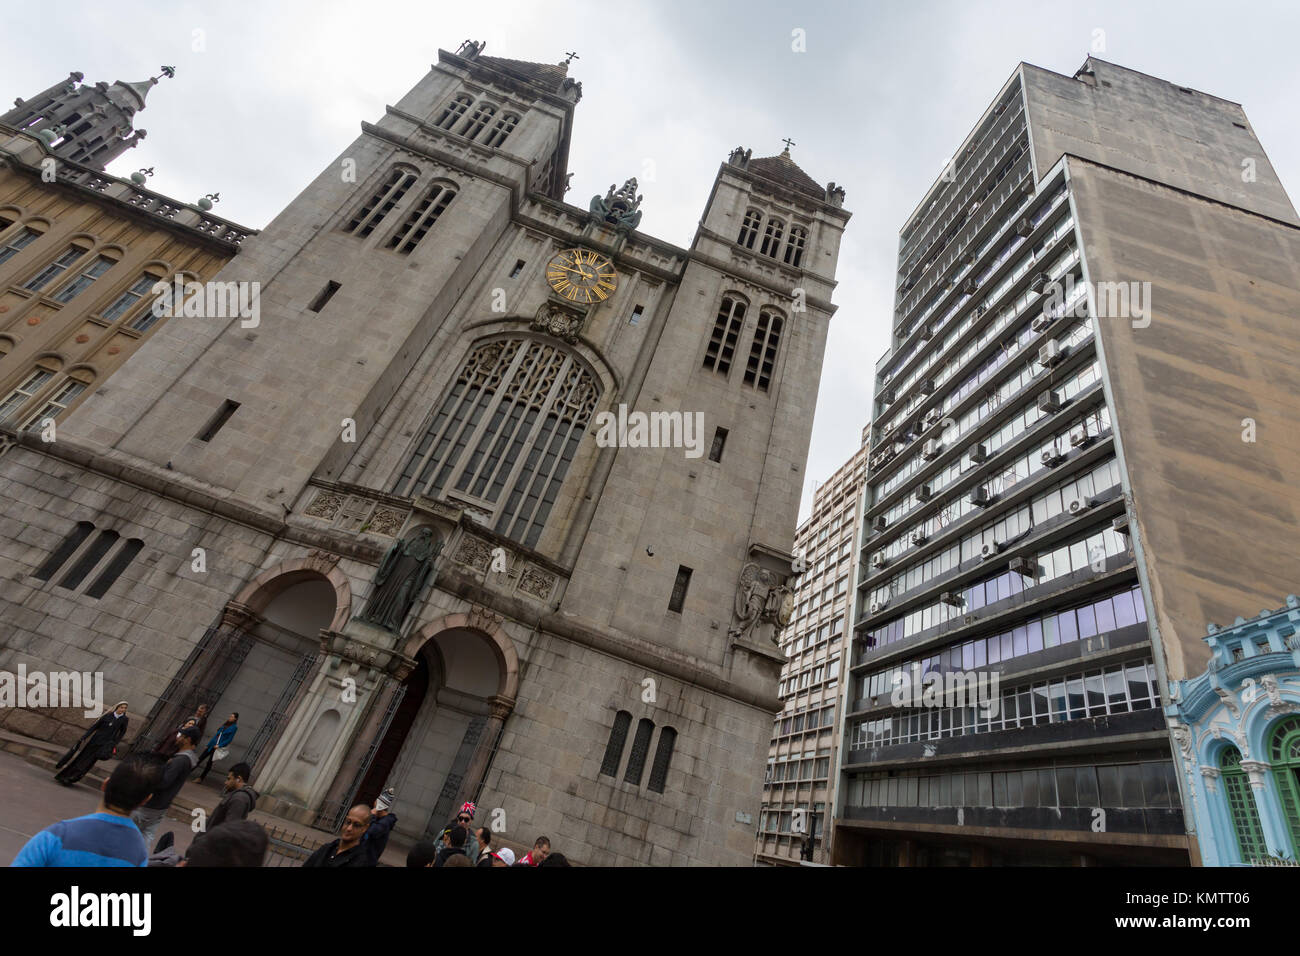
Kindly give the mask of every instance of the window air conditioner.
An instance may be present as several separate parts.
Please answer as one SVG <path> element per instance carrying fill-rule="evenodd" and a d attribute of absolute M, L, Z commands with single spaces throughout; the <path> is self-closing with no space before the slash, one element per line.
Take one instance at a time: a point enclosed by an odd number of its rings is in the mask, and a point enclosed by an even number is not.
<path fill-rule="evenodd" d="M 1045 367 L 1050 367 L 1061 361 L 1064 357 L 1064 350 L 1058 341 L 1054 340 L 1049 340 L 1040 347 L 1038 355 L 1038 362 Z"/>
<path fill-rule="evenodd" d="M 1048 390 L 1039 395 L 1037 406 L 1040 412 L 1049 414 L 1057 412 L 1062 407 L 1057 393 L 1053 390 Z"/>
<path fill-rule="evenodd" d="M 1094 503 L 1093 499 L 1089 498 L 1076 498 L 1071 501 L 1068 508 L 1068 512 L 1072 515 L 1076 515 L 1081 514 L 1091 509 Z"/>
<path fill-rule="evenodd" d="M 1071 446 L 1076 447 L 1084 447 L 1092 441 L 1093 437 L 1084 425 L 1077 425 L 1069 432 L 1069 438 Z"/>
<path fill-rule="evenodd" d="M 1065 461 L 1066 456 L 1060 453 L 1055 447 L 1043 449 L 1041 456 L 1041 462 L 1045 467 L 1053 468 Z"/>
<path fill-rule="evenodd" d="M 937 440 L 931 439 L 924 443 L 922 451 L 922 456 L 927 460 L 931 460 L 939 455 L 941 446 Z"/>
<path fill-rule="evenodd" d="M 1017 236 L 1025 237 L 1031 235 L 1034 230 L 1034 224 L 1026 217 L 1021 219 L 1017 222 L 1016 229 Z"/>
<path fill-rule="evenodd" d="M 1001 548 L 1001 544 L 995 541 L 991 541 L 984 544 L 981 549 L 981 559 L 986 560 L 994 556 L 1000 552 Z"/>

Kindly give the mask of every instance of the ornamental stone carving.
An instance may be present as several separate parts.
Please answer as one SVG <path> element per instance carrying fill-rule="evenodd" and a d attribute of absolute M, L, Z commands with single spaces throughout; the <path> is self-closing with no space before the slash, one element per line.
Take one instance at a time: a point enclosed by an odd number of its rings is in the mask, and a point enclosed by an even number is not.
<path fill-rule="evenodd" d="M 593 196 L 589 206 L 590 214 L 619 231 L 634 230 L 639 224 L 642 214 L 639 208 L 643 197 L 637 194 L 637 180 L 633 177 L 626 181 L 621 189 L 616 190 L 612 183 L 605 197 Z"/>
<path fill-rule="evenodd" d="M 397 535 L 406 519 L 407 513 L 390 507 L 380 506 L 375 509 L 370 519 L 367 530 L 373 534 L 384 536 L 393 537 Z"/>
<path fill-rule="evenodd" d="M 312 502 L 305 511 L 305 515 L 330 520 L 334 519 L 339 512 L 345 499 L 344 495 L 328 491 L 318 491 Z"/>
<path fill-rule="evenodd" d="M 531 330 L 545 333 L 562 340 L 571 345 L 577 342 L 585 321 L 585 315 L 564 309 L 552 302 L 546 302 L 540 306 L 530 325 Z"/>
<path fill-rule="evenodd" d="M 454 559 L 458 563 L 479 571 L 485 571 L 490 563 L 492 555 L 492 549 L 481 539 L 466 535 L 462 537 Z"/>
<path fill-rule="evenodd" d="M 1213 794 L 1217 792 L 1217 781 L 1219 780 L 1221 773 L 1219 769 L 1211 766 L 1201 765 L 1200 771 L 1205 780 L 1206 786 L 1209 793 Z"/>
<path fill-rule="evenodd" d="M 317 549 L 310 552 L 305 562 L 308 567 L 321 573 L 326 574 L 337 566 L 340 559 L 339 555 L 323 550 Z"/>
<path fill-rule="evenodd" d="M 504 619 L 502 615 L 497 614 L 482 606 L 476 604 L 471 606 L 467 616 L 467 627 L 478 630 L 489 634 L 498 627 Z"/>
<path fill-rule="evenodd" d="M 518 589 L 528 595 L 544 601 L 550 597 L 555 583 L 555 577 L 534 566 L 529 566 L 522 575 L 519 582 Z"/>
<path fill-rule="evenodd" d="M 746 564 L 742 570 L 735 599 L 734 610 L 736 621 L 729 629 L 728 634 L 735 640 L 752 639 L 760 632 L 765 633 L 773 644 L 778 644 L 780 631 L 787 625 L 793 612 L 793 594 L 790 588 L 782 583 L 776 573 L 751 562 Z"/>

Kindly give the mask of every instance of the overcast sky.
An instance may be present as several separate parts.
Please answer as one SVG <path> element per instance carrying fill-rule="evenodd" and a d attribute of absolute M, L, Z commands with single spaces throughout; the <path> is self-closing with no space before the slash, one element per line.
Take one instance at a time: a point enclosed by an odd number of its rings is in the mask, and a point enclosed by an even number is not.
<path fill-rule="evenodd" d="M 467 38 L 487 40 L 486 54 L 551 63 L 578 52 L 569 74 L 583 83 L 570 157 L 573 202 L 584 206 L 591 195 L 635 175 L 645 196 L 640 231 L 688 247 L 720 163 L 737 144 L 753 148 L 755 156 L 775 155 L 790 136 L 795 160 L 817 181 L 843 184 L 852 213 L 838 267 L 839 283 L 818 402 L 801 517 L 809 511 L 813 480 L 825 480 L 855 451 L 868 416 L 875 360 L 888 348 L 898 230 L 953 152 L 1021 60 L 1071 76 L 1090 52 L 1113 62 L 1241 103 L 1292 198 L 1300 187 L 1300 83 L 1297 70 L 1300 6 L 1292 3 L 1068 2 L 1049 0 L 872 3 L 680 0 L 444 3 L 436 0 L 147 2 L 6 4 L 0 18 L 7 53 L 0 60 L 0 103 L 31 96 L 78 69 L 88 82 L 144 79 L 168 63 L 178 74 L 153 90 L 137 124 L 149 138 L 109 168 L 120 176 L 144 165 L 156 168 L 150 188 L 190 202 L 218 191 L 217 214 L 260 229 L 357 136 L 361 120 L 374 121 L 421 78 L 442 48 L 454 50 Z M 792 50 L 794 30 L 804 30 L 806 53 Z"/>

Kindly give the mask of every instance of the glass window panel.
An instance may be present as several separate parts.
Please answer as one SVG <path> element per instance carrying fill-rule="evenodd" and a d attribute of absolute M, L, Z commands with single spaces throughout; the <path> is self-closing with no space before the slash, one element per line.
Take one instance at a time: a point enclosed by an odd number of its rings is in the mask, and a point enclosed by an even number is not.
<path fill-rule="evenodd" d="M 1103 677 L 1100 671 L 1085 676 L 1085 691 L 1087 699 L 1089 716 L 1098 716 L 1106 713 L 1106 698 Z"/>
<path fill-rule="evenodd" d="M 944 773 L 939 776 L 939 799 L 938 806 L 947 807 L 952 806 L 951 797 L 951 774 Z"/>
<path fill-rule="evenodd" d="M 1036 718 L 1040 718 L 1037 722 L 1043 722 L 1042 719 L 1047 717 L 1049 713 L 1048 694 L 1048 685 L 1044 683 L 1036 685 L 1032 688 L 1033 708 L 1033 712 Z"/>
<path fill-rule="evenodd" d="M 1009 661 L 1014 656 L 1013 645 L 1013 635 L 1011 631 L 1000 635 L 1001 647 L 1001 661 Z"/>
<path fill-rule="evenodd" d="M 1135 608 L 1138 623 L 1146 621 L 1145 607 L 1140 590 L 1140 588 L 1134 588 L 1131 593 Z"/>
<path fill-rule="evenodd" d="M 988 772 L 982 772 L 978 774 L 978 806 L 990 807 L 994 806 L 992 788 L 992 774 Z"/>
<path fill-rule="evenodd" d="M 1041 623 L 1043 635 L 1043 647 L 1048 648 L 1055 647 L 1060 643 L 1055 614 L 1042 618 Z"/>
<path fill-rule="evenodd" d="M 1129 709 L 1126 697 L 1124 677 L 1122 671 L 1118 669 L 1106 673 L 1104 677 L 1106 692 L 1111 713 L 1126 713 Z"/>
<path fill-rule="evenodd" d="M 1095 603 L 1094 607 L 1096 618 L 1097 633 L 1105 633 L 1114 630 L 1116 626 L 1114 607 L 1111 600 L 1107 599 Z"/>
<path fill-rule="evenodd" d="M 1137 623 L 1137 616 L 1133 604 L 1132 596 L 1128 591 L 1115 596 L 1111 600 L 1117 627 L 1123 627 Z"/>
<path fill-rule="evenodd" d="M 1076 806 L 1085 807 L 1094 807 L 1099 806 L 1098 800 L 1097 779 L 1095 769 L 1091 766 L 1075 768 Z"/>
<path fill-rule="evenodd" d="M 1027 649 L 1028 653 L 1033 653 L 1042 650 L 1044 646 L 1043 641 L 1042 625 L 1040 621 L 1034 620 L 1027 625 Z"/>
<path fill-rule="evenodd" d="M 1039 806 L 1046 807 L 1058 807 L 1055 783 L 1057 779 L 1052 769 L 1040 769 L 1036 771 L 1038 778 L 1038 792 Z"/>
<path fill-rule="evenodd" d="M 1073 610 L 1068 610 L 1057 615 L 1057 621 L 1060 643 L 1064 644 L 1076 641 L 1078 637 L 1077 621 Z"/>
<path fill-rule="evenodd" d="M 1027 628 L 1024 626 L 1020 626 L 1013 629 L 1013 656 L 1018 657 L 1022 656 L 1028 653 L 1027 638 Z"/>
<path fill-rule="evenodd" d="M 1170 806 L 1169 799 L 1168 782 L 1164 772 L 1165 763 L 1148 762 L 1141 765 L 1142 787 L 1145 806 L 1158 808 Z"/>
<path fill-rule="evenodd" d="M 1076 776 L 1074 768 L 1058 768 L 1055 773 L 1058 787 L 1058 805 L 1062 807 L 1077 807 L 1076 788 Z"/>
<path fill-rule="evenodd" d="M 1096 768 L 1099 787 L 1099 794 L 1100 806 L 1107 807 L 1121 807 L 1128 806 L 1123 801 L 1120 783 L 1120 767 L 1113 766 L 1100 766 Z"/>
<path fill-rule="evenodd" d="M 1066 707 L 1065 686 L 1063 682 L 1053 682 L 1050 686 L 1049 693 L 1051 704 L 1051 722 L 1058 722 L 1065 719 Z"/>
<path fill-rule="evenodd" d="M 1004 807 L 1008 806 L 1007 799 L 1007 774 L 1004 772 L 993 773 L 993 806 L 998 807 Z"/>
<path fill-rule="evenodd" d="M 951 791 L 950 798 L 952 806 L 967 806 L 965 795 L 965 779 L 966 775 L 961 773 L 955 773 L 950 775 L 951 783 Z"/>
<path fill-rule="evenodd" d="M 1079 627 L 1079 638 L 1084 639 L 1097 635 L 1097 631 L 1095 613 L 1092 605 L 1081 607 L 1077 610 L 1077 616 Z"/>
<path fill-rule="evenodd" d="M 1082 718 L 1086 716 L 1086 710 L 1082 677 L 1076 677 L 1069 680 L 1067 690 L 1069 702 L 1069 719 L 1073 720 Z"/>
<path fill-rule="evenodd" d="M 1038 781 L 1038 770 L 1024 770 L 1020 772 L 1022 795 L 1022 805 L 1026 807 L 1041 807 L 1039 796 Z"/>
<path fill-rule="evenodd" d="M 1023 806 L 1022 779 L 1022 774 L 1018 771 L 1011 771 L 1005 774 L 1007 781 L 1007 806 L 1012 807 L 1018 807 Z"/>
<path fill-rule="evenodd" d="M 1131 664 L 1126 667 L 1126 678 L 1130 697 L 1134 710 L 1148 708 L 1152 705 L 1149 698 L 1149 687 L 1144 667 L 1140 664 Z"/>

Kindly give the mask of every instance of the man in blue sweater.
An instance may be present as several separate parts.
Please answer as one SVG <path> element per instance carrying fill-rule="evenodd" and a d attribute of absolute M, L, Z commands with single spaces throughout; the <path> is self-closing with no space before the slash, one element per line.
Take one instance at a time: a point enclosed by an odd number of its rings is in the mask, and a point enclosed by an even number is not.
<path fill-rule="evenodd" d="M 130 817 L 132 811 L 148 800 L 160 782 L 161 768 L 145 760 L 128 759 L 121 762 L 102 786 L 102 796 L 96 813 L 56 823 L 37 834 L 21 849 L 11 866 L 16 867 L 144 867 L 147 857 L 144 838 Z"/>

